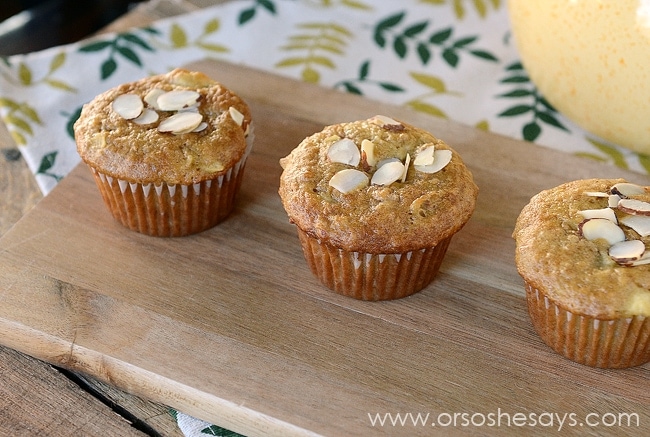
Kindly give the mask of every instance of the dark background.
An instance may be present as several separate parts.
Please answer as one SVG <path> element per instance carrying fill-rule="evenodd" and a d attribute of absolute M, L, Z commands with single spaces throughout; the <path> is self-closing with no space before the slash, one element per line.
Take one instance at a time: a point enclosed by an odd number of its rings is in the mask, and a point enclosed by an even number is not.
<path fill-rule="evenodd" d="M 125 13 L 132 7 L 143 0 L 13 0 L 0 0 L 0 56 L 31 52 L 54 46 L 77 41 L 97 31 Z"/>

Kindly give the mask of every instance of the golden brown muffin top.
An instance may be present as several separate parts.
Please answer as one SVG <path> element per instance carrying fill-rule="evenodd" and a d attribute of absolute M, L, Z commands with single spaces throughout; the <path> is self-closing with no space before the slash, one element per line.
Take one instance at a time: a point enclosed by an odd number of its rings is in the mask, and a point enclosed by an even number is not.
<path fill-rule="evenodd" d="M 202 73 L 176 69 L 168 73 L 150 77 L 118 86 L 99 95 L 83 107 L 81 114 L 74 126 L 75 137 L 79 154 L 86 163 L 108 175 L 131 182 L 147 183 L 190 184 L 213 178 L 224 173 L 244 155 L 246 148 L 246 134 L 251 122 L 251 113 L 246 103 L 230 90 Z M 154 112 L 159 116 L 155 121 L 138 124 L 139 119 L 126 119 L 115 106 L 116 98 L 126 95 L 138 97 L 143 105 L 143 111 Z M 190 100 L 197 96 L 196 103 L 188 103 L 189 108 L 175 109 L 165 105 L 160 108 L 158 95 L 171 90 L 190 91 Z M 205 124 L 198 127 L 199 131 L 183 133 L 179 130 L 183 128 L 185 121 L 163 127 L 172 116 L 184 111 L 198 113 Z M 132 103 L 121 105 L 128 109 Z"/>
<path fill-rule="evenodd" d="M 452 235 L 463 227 L 473 212 L 478 191 L 471 174 L 455 151 L 428 132 L 405 123 L 378 116 L 371 119 L 327 126 L 321 131 L 305 139 L 286 157 L 280 161 L 283 168 L 279 191 L 285 209 L 291 221 L 308 234 L 326 243 L 352 251 L 372 253 L 400 253 L 434 246 L 443 239 Z M 414 164 L 418 152 L 432 146 L 438 151 L 451 151 L 451 161 L 440 171 L 429 173 L 417 170 Z M 404 181 L 400 179 L 387 185 L 376 185 L 371 181 L 382 161 L 396 159 L 403 163 L 410 158 Z M 339 171 L 353 169 L 365 174 L 368 179 L 367 184 L 343 193 L 329 183 Z M 342 140 L 351 141 L 361 155 L 361 160 L 357 165 L 334 162 L 328 154 L 336 142 L 340 145 Z"/>
<path fill-rule="evenodd" d="M 623 195 L 615 188 L 611 197 L 613 187 L 626 181 L 618 179 L 589 179 L 570 182 L 541 192 L 533 197 L 523 209 L 516 223 L 513 236 L 516 241 L 516 263 L 518 271 L 524 279 L 543 292 L 558 305 L 574 313 L 605 319 L 611 319 L 636 315 L 650 316 L 650 264 L 635 259 L 643 254 L 619 256 L 612 248 L 620 238 L 642 241 L 647 248 L 650 243 L 650 237 L 641 235 L 636 231 L 623 223 L 645 219 L 637 212 L 643 210 L 643 205 L 637 204 L 634 211 L 618 206 L 620 198 L 632 198 L 645 202 L 650 201 L 650 193 L 643 187 L 638 187 L 642 193 Z M 616 226 L 610 226 L 605 222 L 594 222 L 593 217 L 610 216 L 609 209 L 615 216 Z M 615 228 L 620 228 L 622 235 L 608 242 L 606 238 L 618 235 Z M 643 223 L 638 229 L 644 234 Z"/>

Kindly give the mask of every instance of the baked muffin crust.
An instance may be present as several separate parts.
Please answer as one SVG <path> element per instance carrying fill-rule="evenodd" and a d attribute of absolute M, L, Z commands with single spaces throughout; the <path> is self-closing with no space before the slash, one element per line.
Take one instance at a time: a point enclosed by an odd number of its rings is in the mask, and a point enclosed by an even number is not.
<path fill-rule="evenodd" d="M 580 225 L 585 219 L 578 211 L 608 208 L 608 199 L 585 194 L 591 192 L 609 192 L 611 186 L 625 181 L 618 179 L 589 179 L 570 182 L 541 192 L 533 197 L 523 209 L 516 223 L 513 235 L 516 241 L 516 265 L 522 277 L 534 287 L 544 292 L 553 302 L 572 313 L 590 316 L 606 320 L 638 315 L 650 317 L 650 264 L 635 266 L 620 265 L 610 257 L 608 250 L 611 245 L 602 239 L 589 240 L 581 235 Z M 620 226 L 628 238 L 642 240 L 647 248 L 650 243 L 650 237 L 643 237 L 628 227 Z M 619 223 L 625 214 L 615 209 Z M 650 192 L 642 197 L 650 199 Z"/>
<path fill-rule="evenodd" d="M 455 151 L 428 132 L 402 122 L 400 127 L 378 123 L 371 119 L 327 126 L 321 131 L 303 140 L 281 163 L 284 171 L 281 177 L 279 192 L 290 220 L 306 233 L 326 244 L 330 244 L 347 250 L 368 253 L 401 253 L 433 246 L 462 228 L 473 212 L 478 191 L 471 174 Z M 389 185 L 369 185 L 344 194 L 328 184 L 334 174 L 352 166 L 331 161 L 327 155 L 330 146 L 342 139 L 351 139 L 360 149 L 363 140 L 370 140 L 374 145 L 374 157 L 377 162 L 395 157 L 404 162 L 407 154 L 413 158 L 424 145 L 431 144 L 438 150 L 452 150 L 452 159 L 448 165 L 436 173 L 423 173 L 410 164 L 404 182 L 399 180 Z M 377 166 L 365 168 L 361 165 L 355 168 L 363 171 L 370 177 Z"/>
<path fill-rule="evenodd" d="M 83 161 L 95 168 L 99 168 L 107 175 L 130 182 L 179 184 L 188 185 L 214 178 L 224 173 L 242 158 L 246 150 L 246 133 L 251 121 L 250 109 L 242 99 L 225 87 L 202 73 L 176 69 L 169 73 L 145 78 L 113 88 L 101 94 L 83 107 L 81 114 L 74 126 L 78 152 Z M 178 134 L 157 131 L 157 125 L 174 114 L 174 111 L 157 111 L 160 117 L 154 124 L 139 125 L 118 115 L 111 106 L 116 97 L 126 94 L 136 94 L 143 99 L 153 89 L 170 90 L 191 90 L 199 93 L 198 110 L 207 126 L 203 131 Z M 241 124 L 234 120 L 229 110 L 232 106 L 245 118 Z"/>

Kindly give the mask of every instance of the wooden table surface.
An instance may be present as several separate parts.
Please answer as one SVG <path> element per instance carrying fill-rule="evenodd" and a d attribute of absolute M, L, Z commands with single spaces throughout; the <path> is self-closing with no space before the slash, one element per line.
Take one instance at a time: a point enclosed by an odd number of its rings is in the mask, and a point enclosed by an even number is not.
<path fill-rule="evenodd" d="M 0 436 L 30 436 L 34 435 L 63 436 L 129 436 L 158 435 L 178 437 L 183 436 L 167 406 L 132 395 L 80 373 L 69 373 L 9 348 L 0 346 Z M 32 174 L 16 148 L 4 125 L 0 122 L 0 228 L 0 236 L 4 235 L 22 216 L 33 208 L 43 197 Z M 223 1 L 219 0 L 154 0 L 142 4 L 103 30 L 105 32 L 118 31 L 145 24 L 157 19 L 189 12 Z"/>
<path fill-rule="evenodd" d="M 212 290 L 222 307 L 206 307 L 205 313 L 226 313 L 246 309 L 248 316 L 230 326 L 214 326 L 197 313 L 189 320 L 180 314 L 136 293 L 127 296 L 124 280 L 107 292 L 108 277 L 90 276 L 67 260 L 64 267 L 52 261 L 56 253 L 38 253 L 37 268 L 25 267 L 32 277 L 17 276 L 19 262 L 44 243 L 37 238 L 27 241 L 26 237 L 42 227 L 42 219 L 61 220 L 63 235 L 73 235 L 63 220 L 81 217 L 73 198 L 93 199 L 87 170 L 78 167 L 46 201 L 33 208 L 40 196 L 20 160 L 4 160 L 3 167 L 3 233 L 28 210 L 32 211 L 11 233 L 3 266 L 10 266 L 16 284 L 30 284 L 34 272 L 44 272 L 36 281 L 47 292 L 46 266 L 40 267 L 40 260 L 58 269 L 54 278 L 86 295 L 87 303 L 109 303 L 127 311 L 134 302 L 137 313 L 168 325 L 178 322 L 179 332 L 169 338 L 181 345 L 186 331 L 224 345 L 226 352 L 241 360 L 241 368 L 211 368 L 209 347 L 197 354 L 195 367 L 222 377 L 211 380 L 188 374 L 181 357 L 166 356 L 169 362 L 146 363 L 138 358 L 140 349 L 160 361 L 155 349 L 132 339 L 114 351 L 116 358 L 97 364 L 96 353 L 106 357 L 105 345 L 94 344 L 96 332 L 80 324 L 81 338 L 73 340 L 72 363 L 50 350 L 39 351 L 35 344 L 19 343 L 33 333 L 8 332 L 7 317 L 15 316 L 54 334 L 47 341 L 70 338 L 64 325 L 43 320 L 16 306 L 14 289 L 5 296 L 18 313 L 3 309 L 3 323 L 15 348 L 92 374 L 124 387 L 134 383 L 123 367 L 126 363 L 135 376 L 156 371 L 168 376 L 157 393 L 151 386 L 131 387 L 148 398 L 165 401 L 207 418 L 221 418 L 255 435 L 265 435 L 264 430 L 288 430 L 299 436 L 313 431 L 340 436 L 342 422 L 352 435 L 404 433 L 427 435 L 425 428 L 371 430 L 361 411 L 365 408 L 410 408 L 412 412 L 492 412 L 501 406 L 506 413 L 551 411 L 584 415 L 590 412 L 637 413 L 642 427 L 590 428 L 591 435 L 643 435 L 649 428 L 648 365 L 620 371 L 594 369 L 572 363 L 549 350 L 533 332 L 526 315 L 522 287 L 512 264 L 514 244 L 509 237 L 518 209 L 538 190 L 573 178 L 622 176 L 649 185 L 649 178 L 564 154 L 345 94 L 339 94 L 233 66 L 197 63 L 195 67 L 239 85 L 259 121 L 260 140 L 251 156 L 249 177 L 243 186 L 245 209 L 225 227 L 264 222 L 286 237 L 288 247 L 274 238 L 276 255 L 296 265 L 284 265 L 288 277 L 265 277 L 248 258 L 239 258 L 248 285 L 259 279 L 259 298 L 266 298 L 264 307 L 224 288 Z M 271 196 L 278 155 L 289 150 L 301 136 L 327 123 L 358 118 L 380 109 L 429 129 L 452 144 L 470 165 L 482 190 L 474 217 L 454 240 L 439 279 L 425 291 L 405 301 L 384 304 L 364 303 L 327 293 L 303 269 L 293 235 L 279 216 L 277 199 Z M 179 433 L 164 406 L 125 393 L 77 372 L 71 379 L 43 362 L 4 348 L 0 360 L 0 403 L 0 432 L 9 435 L 69 435 L 72 428 L 80 435 L 173 435 Z M 78 222 L 86 232 L 105 240 L 119 236 L 119 244 L 158 258 L 165 243 L 134 236 L 128 239 L 100 213 L 91 213 Z M 258 256 L 261 264 L 270 261 L 261 249 L 246 244 L 250 238 L 264 239 L 259 226 L 235 242 L 220 230 L 166 248 L 180 263 L 188 245 L 202 253 L 217 240 L 227 248 L 240 245 Z M 549 429 L 505 427 L 496 431 L 472 426 L 452 429 L 458 434 L 549 435 Z M 118 407 L 120 415 L 71 381 L 85 380 L 91 390 Z M 151 332 L 147 340 L 164 349 L 164 335 Z M 237 284 L 235 269 L 223 269 L 225 282 Z M 236 380 L 226 376 L 251 378 L 241 383 L 256 390 L 243 393 Z M 172 307 L 180 301 L 172 289 L 164 291 Z M 382 335 L 347 336 L 343 328 Z M 205 275 L 214 270 L 214 263 L 196 263 Z M 125 415 L 141 424 L 141 432 L 125 424 Z M 268 97 L 269 88 L 286 96 L 282 102 Z M 205 296 L 198 291 L 192 300 L 196 312 Z M 71 251 L 87 252 L 83 242 L 71 242 Z M 303 333 L 291 328 L 303 324 L 306 316 L 310 321 Z M 94 324 L 110 333 L 109 326 L 93 317 Z M 83 312 L 96 316 L 93 306 L 84 303 Z M 205 285 L 206 278 L 197 274 L 196 283 Z M 309 315 L 298 311 L 307 302 Z M 185 392 L 172 392 L 182 382 Z M 296 371 L 288 378 L 283 372 L 290 368 Z M 73 310 L 80 302 L 66 301 Z M 383 365 L 373 368 L 374 359 Z"/>

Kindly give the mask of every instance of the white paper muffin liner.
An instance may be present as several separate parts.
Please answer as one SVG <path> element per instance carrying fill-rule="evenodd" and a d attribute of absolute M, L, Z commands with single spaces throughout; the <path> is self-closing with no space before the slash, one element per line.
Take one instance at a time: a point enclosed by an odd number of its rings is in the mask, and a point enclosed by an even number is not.
<path fill-rule="evenodd" d="M 603 320 L 573 313 L 564 309 L 549 299 L 543 292 L 526 282 L 526 290 L 528 309 L 534 328 L 545 343 L 558 353 L 575 362 L 593 367 L 606 368 L 625 368 L 641 365 L 650 361 L 650 317 L 638 316 L 608 320 Z"/>
<path fill-rule="evenodd" d="M 189 185 L 175 184 L 134 183 L 109 176 L 94 168 L 90 167 L 105 204 L 115 219 L 129 229 L 152 236 L 167 237 L 176 237 L 194 234 L 209 229 L 225 219 L 233 210 L 237 194 L 241 185 L 246 162 L 252 148 L 253 136 L 252 129 L 247 139 L 247 148 L 240 161 L 216 178 Z"/>
<path fill-rule="evenodd" d="M 372 301 L 399 299 L 416 293 L 431 283 L 439 269 L 452 237 L 441 241 L 434 247 L 396 254 L 375 254 L 348 251 L 323 243 L 297 228 L 305 259 L 312 272 L 323 284 L 337 293 L 358 299 Z"/>

